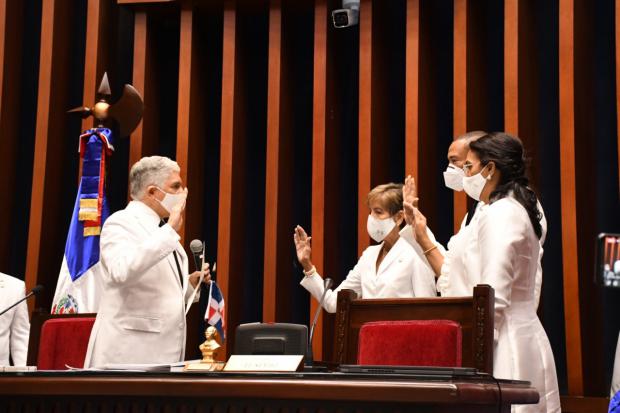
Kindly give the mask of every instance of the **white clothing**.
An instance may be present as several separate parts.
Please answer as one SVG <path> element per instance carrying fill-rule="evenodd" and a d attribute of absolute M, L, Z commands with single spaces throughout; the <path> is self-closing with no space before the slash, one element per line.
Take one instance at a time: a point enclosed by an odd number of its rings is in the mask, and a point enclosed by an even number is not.
<path fill-rule="evenodd" d="M 470 296 L 476 284 L 489 284 L 495 289 L 495 323 L 494 376 L 498 378 L 528 380 L 540 392 L 540 402 L 536 405 L 514 406 L 511 411 L 521 413 L 560 412 L 559 392 L 553 354 L 547 336 L 536 314 L 542 278 L 540 255 L 546 232 L 546 219 L 542 220 L 543 237 L 537 238 L 526 210 L 513 198 L 509 196 L 487 205 L 480 203 L 471 222 L 452 237 L 444 254 L 444 262 L 438 282 L 438 288 L 443 296 Z M 410 228 L 404 236 L 409 242 L 415 242 Z"/>
<path fill-rule="evenodd" d="M 96 367 L 119 363 L 172 363 L 184 360 L 186 333 L 185 310 L 193 289 L 189 282 L 187 256 L 179 242 L 180 237 L 170 225 L 159 226 L 160 218 L 150 207 L 140 201 L 131 201 L 126 208 L 111 215 L 104 224 L 101 235 L 101 261 L 104 275 L 102 295 L 99 310 L 90 338 L 84 367 Z M 176 251 L 183 278 L 183 285 L 181 285 L 173 251 Z"/>
<path fill-rule="evenodd" d="M 620 333 L 619 335 L 616 350 L 613 371 L 611 386 L 610 393 L 610 397 L 613 397 L 620 389 Z"/>
<path fill-rule="evenodd" d="M 24 301 L 7 312 L 0 316 L 0 366 L 9 366 L 9 353 L 15 366 L 26 366 L 30 326 L 27 303 Z M 16 302 L 25 296 L 25 282 L 6 274 L 0 273 L 0 311 L 2 311 Z"/>
<path fill-rule="evenodd" d="M 475 253 L 467 257 L 466 265 L 478 265 L 481 271 L 481 283 L 491 285 L 495 291 L 495 328 L 496 336 L 494 356 L 494 377 L 527 380 L 538 390 L 540 397 L 539 404 L 513 407 L 513 411 L 521 413 L 530 412 L 560 412 L 559 393 L 553 353 L 545 331 L 536 314 L 536 277 L 539 261 L 540 243 L 534 231 L 529 217 L 524 207 L 513 197 L 505 197 L 481 209 L 477 230 L 472 237 L 472 242 L 476 247 Z"/>
<path fill-rule="evenodd" d="M 473 287 L 480 283 L 480 268 L 467 268 L 463 263 L 462 257 L 470 253 L 471 247 L 470 238 L 472 231 L 476 231 L 480 208 L 484 208 L 484 202 L 478 201 L 474 214 L 470 223 L 466 226 L 467 213 L 463 219 L 459 231 L 449 240 L 447 252 L 436 240 L 431 230 L 427 227 L 427 233 L 430 239 L 437 247 L 444 257 L 444 262 L 437 283 L 437 289 L 443 297 L 471 296 L 473 292 Z M 543 245 L 546 239 L 547 229 L 547 221 L 541 203 L 537 202 L 538 209 L 542 216 L 541 221 L 542 236 L 539 241 L 539 252 L 535 284 L 535 297 L 536 309 L 539 304 L 542 285 L 542 258 L 544 250 Z M 407 240 L 422 259 L 428 263 L 421 249 L 415 240 L 412 227 L 408 225 L 401 231 L 401 236 Z M 454 268 L 451 268 L 453 260 L 459 261 Z"/>
<path fill-rule="evenodd" d="M 354 268 L 350 271 L 345 280 L 334 290 L 327 290 L 323 306 L 328 313 L 336 313 L 338 291 L 345 289 L 354 290 L 359 298 L 367 299 L 372 298 L 401 298 L 424 297 L 436 297 L 435 282 L 433 272 L 412 250 L 405 240 L 400 237 L 383 259 L 377 272 L 376 264 L 379 253 L 383 244 L 369 246 L 362 254 Z M 319 301 L 324 291 L 323 280 L 317 273 L 303 278 L 300 284 Z"/>

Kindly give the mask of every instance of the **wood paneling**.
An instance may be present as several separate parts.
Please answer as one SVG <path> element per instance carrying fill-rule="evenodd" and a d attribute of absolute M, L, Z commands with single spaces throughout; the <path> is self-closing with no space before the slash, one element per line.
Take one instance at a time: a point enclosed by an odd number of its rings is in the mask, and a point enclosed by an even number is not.
<path fill-rule="evenodd" d="M 519 136 L 519 31 L 519 0 L 505 0 L 504 3 L 504 130 L 508 133 Z"/>
<path fill-rule="evenodd" d="M 454 0 L 454 42 L 453 51 L 454 59 L 453 108 L 454 112 L 453 127 L 453 134 L 455 137 L 463 134 L 468 131 L 467 118 L 467 94 L 468 88 L 467 79 L 468 61 L 467 63 L 468 15 L 468 0 Z M 454 227 L 454 233 L 458 232 L 461 222 L 467 211 L 467 198 L 465 193 L 454 191 L 454 213 L 453 217 Z"/>
<path fill-rule="evenodd" d="M 574 0 L 560 0 L 559 29 L 559 57 L 561 70 L 559 76 L 560 139 L 562 231 L 563 277 L 564 287 L 564 302 L 572 304 L 565 307 L 565 322 L 568 378 L 568 389 L 569 395 L 583 395 L 583 389 L 581 339 L 581 329 L 579 291 L 579 282 L 577 238 L 576 193 L 575 132 L 574 69 Z"/>
<path fill-rule="evenodd" d="M 419 21 L 420 15 L 419 4 L 419 0 L 408 0 L 406 4 L 407 21 L 406 24 L 406 82 L 405 113 L 405 176 L 410 174 L 417 179 L 419 175 L 418 161 L 419 151 L 419 124 L 418 120 L 419 102 L 419 48 L 420 34 Z"/>
<path fill-rule="evenodd" d="M 76 150 L 67 149 L 77 147 L 75 138 L 79 133 L 79 127 L 71 128 L 73 121 L 66 116 L 65 111 L 80 104 L 71 99 L 71 93 L 79 84 L 83 66 L 78 70 L 71 60 L 75 55 L 79 56 L 84 51 L 74 41 L 85 34 L 77 31 L 79 26 L 72 23 L 74 19 L 85 18 L 75 14 L 80 10 L 73 1 L 43 0 L 42 7 L 41 40 L 34 163 L 31 193 L 30 221 L 26 265 L 26 283 L 29 288 L 40 282 L 49 287 L 43 294 L 37 297 L 36 305 L 49 308 L 62 260 L 69 218 L 75 196 L 74 188 L 69 189 L 63 186 L 67 179 L 74 183 L 77 176 L 78 155 Z"/>
<path fill-rule="evenodd" d="M 325 274 L 325 242 L 326 228 L 325 223 L 327 182 L 326 177 L 327 167 L 326 163 L 328 107 L 327 95 L 328 45 L 328 9 L 327 0 L 317 0 L 315 4 L 314 17 L 314 53 L 313 76 L 313 136 L 312 159 L 312 209 L 311 217 L 312 235 L 312 256 L 313 262 L 319 273 Z M 313 347 L 313 355 L 316 360 L 323 360 L 323 320 L 322 313 L 317 322 L 314 334 Z M 318 302 L 311 298 L 310 303 L 310 315 L 314 314 L 318 307 Z"/>
<path fill-rule="evenodd" d="M 276 322 L 276 306 L 278 267 L 279 219 L 284 211 L 279 208 L 279 200 L 282 189 L 280 185 L 281 151 L 282 140 L 286 138 L 282 133 L 281 126 L 281 83 L 282 73 L 281 69 L 282 55 L 282 5 L 280 0 L 272 0 L 270 4 L 269 19 L 269 63 L 267 109 L 267 134 L 265 215 L 264 256 L 263 297 L 263 322 Z"/>
<path fill-rule="evenodd" d="M 0 157 L 0 186 L 9 194 L 19 191 L 18 184 L 17 165 L 19 161 L 19 126 L 20 106 L 23 99 L 19 89 L 22 78 L 22 67 L 23 49 L 22 45 L 23 19 L 23 2 L 16 0 L 1 0 L 0 5 L 0 125 L 0 146 L 2 150 Z M 12 223 L 16 209 L 14 197 L 7 196 L 0 206 L 0 270 L 9 271 L 10 265 L 10 259 L 14 237 Z"/>
<path fill-rule="evenodd" d="M 373 101 L 373 7 L 374 3 L 370 0 L 362 0 L 360 6 L 363 11 L 360 15 L 359 20 L 359 107 L 358 125 L 359 130 L 358 147 L 358 182 L 357 186 L 358 196 L 357 252 L 359 257 L 362 252 L 369 244 L 370 240 L 366 230 L 368 211 L 364 207 L 367 195 L 371 188 L 373 167 L 372 138 L 373 116 L 373 104 L 380 104 Z"/>
<path fill-rule="evenodd" d="M 219 220 L 218 225 L 219 232 L 218 243 L 218 282 L 227 305 L 227 324 L 230 325 L 236 315 L 231 309 L 236 301 L 230 293 L 230 287 L 234 285 L 234 252 L 236 245 L 233 244 L 233 223 L 238 206 L 235 202 L 235 196 L 233 176 L 235 147 L 238 139 L 235 133 L 235 111 L 237 66 L 236 61 L 236 2 L 232 0 L 224 0 L 223 15 L 222 102 L 220 168 Z"/>

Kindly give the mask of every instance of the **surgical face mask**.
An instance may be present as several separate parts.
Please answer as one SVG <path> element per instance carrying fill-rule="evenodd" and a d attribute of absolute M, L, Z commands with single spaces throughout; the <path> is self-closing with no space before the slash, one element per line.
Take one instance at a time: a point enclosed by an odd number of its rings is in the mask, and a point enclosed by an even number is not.
<path fill-rule="evenodd" d="M 443 173 L 444 181 L 446 187 L 455 191 L 463 191 L 463 183 L 464 173 L 463 169 L 456 166 L 450 163 Z"/>
<path fill-rule="evenodd" d="M 481 192 L 486 184 L 487 180 L 491 180 L 491 174 L 485 178 L 482 174 L 483 168 L 478 174 L 469 177 L 465 176 L 462 180 L 463 184 L 463 188 L 467 195 L 477 201 L 480 201 Z"/>
<path fill-rule="evenodd" d="M 185 201 L 186 197 L 185 192 L 181 192 L 174 194 L 169 193 L 165 191 L 158 187 L 157 187 L 160 191 L 164 193 L 164 200 L 158 201 L 165 210 L 169 213 L 171 213 L 173 208 L 177 205 Z"/>
<path fill-rule="evenodd" d="M 369 214 L 367 222 L 367 230 L 370 237 L 377 242 L 381 242 L 392 230 L 396 225 L 396 223 L 392 217 L 381 219 L 376 218 L 371 214 Z"/>

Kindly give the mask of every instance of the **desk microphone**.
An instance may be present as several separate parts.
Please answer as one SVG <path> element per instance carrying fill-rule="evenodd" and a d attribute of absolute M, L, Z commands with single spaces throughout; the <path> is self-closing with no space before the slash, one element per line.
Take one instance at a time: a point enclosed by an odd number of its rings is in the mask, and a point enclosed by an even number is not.
<path fill-rule="evenodd" d="M 203 245 L 202 241 L 198 240 L 199 239 L 195 239 L 191 241 L 190 245 L 190 249 L 194 258 L 195 265 L 196 269 L 196 271 L 202 271 L 202 263 Z"/>
<path fill-rule="evenodd" d="M 37 294 L 43 290 L 44 288 L 43 286 L 39 284 L 32 289 L 30 293 L 29 293 L 24 297 L 19 300 L 7 308 L 3 310 L 0 312 L 0 316 L 2 315 L 11 309 L 32 296 Z"/>
<path fill-rule="evenodd" d="M 324 291 L 319 302 L 319 304 L 314 316 L 313 321 L 311 325 L 308 344 L 308 348 L 307 348 L 305 365 L 309 366 L 313 366 L 313 352 L 312 345 L 314 333 L 315 328 L 318 321 L 318 317 L 322 309 L 323 304 L 326 296 L 327 291 L 331 288 L 333 284 L 333 280 L 330 278 L 324 278 Z"/>

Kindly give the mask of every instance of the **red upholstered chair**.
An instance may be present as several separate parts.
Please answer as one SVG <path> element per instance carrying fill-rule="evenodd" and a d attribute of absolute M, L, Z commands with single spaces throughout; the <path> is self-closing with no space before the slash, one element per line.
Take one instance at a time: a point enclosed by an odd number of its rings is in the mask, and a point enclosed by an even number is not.
<path fill-rule="evenodd" d="M 82 368 L 86 353 L 89 339 L 92 328 L 95 321 L 95 317 L 84 317 L 76 318 L 54 318 L 46 320 L 42 325 L 38 351 L 37 368 L 41 370 L 63 370 L 67 369 L 66 365 L 73 367 Z"/>
<path fill-rule="evenodd" d="M 364 365 L 399 365 L 453 367 L 460 367 L 462 362 L 462 335 L 460 323 L 449 320 L 412 320 L 408 321 L 384 321 L 368 322 L 362 325 L 359 334 L 357 363 Z"/>

